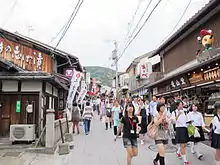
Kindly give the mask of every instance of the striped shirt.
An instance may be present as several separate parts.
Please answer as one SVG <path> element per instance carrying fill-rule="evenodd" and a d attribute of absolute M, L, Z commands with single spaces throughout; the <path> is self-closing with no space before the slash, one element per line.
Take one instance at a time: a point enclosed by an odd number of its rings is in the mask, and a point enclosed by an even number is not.
<path fill-rule="evenodd" d="M 83 114 L 84 115 L 82 115 L 84 119 L 88 119 L 91 120 L 93 116 L 93 108 L 90 106 L 86 106 L 84 109 Z"/>

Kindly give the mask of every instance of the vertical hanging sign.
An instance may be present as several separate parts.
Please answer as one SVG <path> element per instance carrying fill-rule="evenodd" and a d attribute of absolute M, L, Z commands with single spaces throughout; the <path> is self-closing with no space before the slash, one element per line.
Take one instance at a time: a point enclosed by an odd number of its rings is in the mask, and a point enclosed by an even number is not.
<path fill-rule="evenodd" d="M 21 101 L 16 101 L 16 112 L 19 113 L 21 112 Z"/>

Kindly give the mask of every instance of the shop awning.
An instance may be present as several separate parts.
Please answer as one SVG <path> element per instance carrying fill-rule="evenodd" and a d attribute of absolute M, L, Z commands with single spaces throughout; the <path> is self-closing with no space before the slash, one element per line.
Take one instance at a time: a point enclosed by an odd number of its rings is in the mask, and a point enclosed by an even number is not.
<path fill-rule="evenodd" d="M 214 58 L 208 60 L 200 63 L 197 59 L 193 60 L 182 66 L 166 74 L 164 74 L 164 78 L 161 79 L 156 82 L 148 84 L 146 87 L 148 88 L 152 86 L 154 86 L 160 83 L 170 79 L 177 76 L 181 74 L 187 73 L 195 69 L 203 66 L 215 61 L 220 58 L 220 48 L 217 48 L 212 51 L 216 53 L 216 54 Z"/>

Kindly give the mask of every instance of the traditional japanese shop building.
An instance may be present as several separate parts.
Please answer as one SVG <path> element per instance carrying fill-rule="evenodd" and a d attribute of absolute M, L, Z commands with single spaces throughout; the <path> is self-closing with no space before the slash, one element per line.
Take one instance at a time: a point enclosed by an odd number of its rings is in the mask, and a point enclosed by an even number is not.
<path fill-rule="evenodd" d="M 216 0 L 213 0 L 202 9 L 189 20 L 175 33 L 164 43 L 158 48 L 154 54 L 155 55 L 159 54 L 161 58 L 161 71 L 163 75 L 160 80 L 155 82 L 151 82 L 148 86 L 151 90 L 152 94 L 159 96 L 172 97 L 176 93 L 183 95 L 188 95 L 193 101 L 197 100 L 200 104 L 200 109 L 205 115 L 206 124 L 209 125 L 210 121 L 210 116 L 213 116 L 213 106 L 216 100 L 220 99 L 220 89 L 219 91 L 220 73 L 219 65 L 220 63 L 220 29 L 219 31 L 220 23 L 220 1 Z M 208 40 L 212 40 L 210 36 L 214 36 L 214 41 L 210 50 L 198 51 L 200 47 L 198 43 L 197 38 L 201 33 L 203 33 L 206 32 L 204 36 L 209 37 Z M 208 29 L 207 30 L 200 31 L 203 29 Z M 208 30 L 211 28 L 212 32 Z M 197 55 L 196 52 L 200 52 Z"/>
<path fill-rule="evenodd" d="M 46 109 L 51 108 L 55 109 L 57 111 L 64 108 L 67 94 L 69 88 L 70 80 L 68 76 L 73 68 L 79 71 L 82 71 L 82 67 L 79 62 L 78 58 L 59 50 L 54 51 L 54 48 L 18 34 L 11 33 L 7 31 L 0 29 L 0 137 L 8 136 L 11 123 L 12 124 L 36 124 L 36 133 L 39 134 L 45 123 L 45 115 Z"/>

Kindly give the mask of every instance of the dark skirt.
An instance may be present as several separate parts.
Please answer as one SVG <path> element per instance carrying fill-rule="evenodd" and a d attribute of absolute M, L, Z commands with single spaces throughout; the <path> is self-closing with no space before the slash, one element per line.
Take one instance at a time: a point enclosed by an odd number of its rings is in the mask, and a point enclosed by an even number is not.
<path fill-rule="evenodd" d="M 220 149 L 220 134 L 218 134 L 214 133 L 212 138 L 211 147 L 213 147 L 215 149 Z"/>
<path fill-rule="evenodd" d="M 188 132 L 186 127 L 176 127 L 176 139 L 175 139 L 177 144 L 184 144 L 188 142 L 189 140 Z"/>
<path fill-rule="evenodd" d="M 189 137 L 189 141 L 191 141 L 197 143 L 203 141 L 205 141 L 205 138 L 203 129 L 200 125 L 200 127 L 196 127 L 198 128 L 198 131 L 200 135 L 199 139 L 198 137 L 194 137 L 194 136 Z"/>
<path fill-rule="evenodd" d="M 147 117 L 142 117 L 141 124 L 138 125 L 142 128 L 141 129 L 139 133 L 140 134 L 146 134 L 147 132 Z"/>

